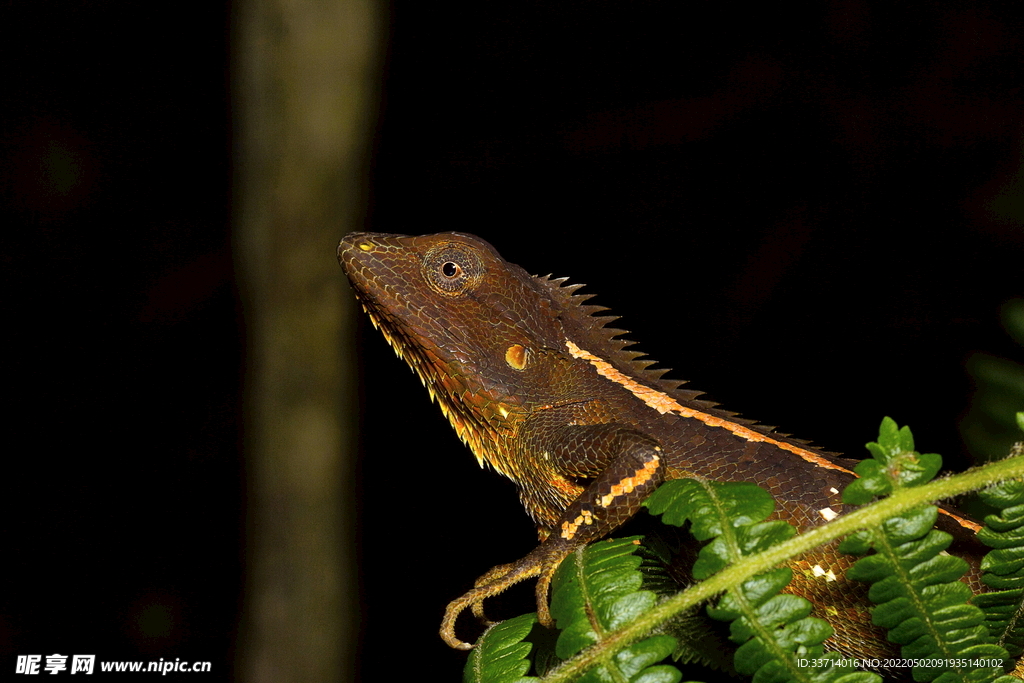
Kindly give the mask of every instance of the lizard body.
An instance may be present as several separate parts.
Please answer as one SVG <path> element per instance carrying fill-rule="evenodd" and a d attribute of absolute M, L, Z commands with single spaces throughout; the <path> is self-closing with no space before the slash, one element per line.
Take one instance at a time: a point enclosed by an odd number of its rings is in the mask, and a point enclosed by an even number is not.
<path fill-rule="evenodd" d="M 681 382 L 664 380 L 618 336 L 624 332 L 606 327 L 615 317 L 595 315 L 606 309 L 584 303 L 590 296 L 573 293 L 582 285 L 567 285 L 564 278 L 536 277 L 504 260 L 489 244 L 471 234 L 449 233 L 417 237 L 354 232 L 343 240 L 337 253 L 362 305 L 395 350 L 415 370 L 459 435 L 478 458 L 517 484 L 523 505 L 538 527 L 541 544 L 522 560 L 493 568 L 447 608 L 440 634 L 451 647 L 470 648 L 455 636 L 455 620 L 467 607 L 483 618 L 482 601 L 521 581 L 535 576 L 539 620 L 550 626 L 547 595 L 554 568 L 577 547 L 603 537 L 628 520 L 657 485 L 670 478 L 695 477 L 719 481 L 753 481 L 769 490 L 779 504 L 775 514 L 803 531 L 842 514 L 841 491 L 853 478 L 854 461 L 831 455 L 699 400 L 700 392 L 680 389 Z M 893 651 L 883 632 L 871 625 L 865 588 L 843 576 L 853 560 L 839 554 L 833 544 L 791 562 L 795 578 L 788 591 L 807 597 L 836 630 L 832 647 L 849 656 L 878 657 Z M 940 525 L 968 545 L 978 525 L 948 513 Z"/>

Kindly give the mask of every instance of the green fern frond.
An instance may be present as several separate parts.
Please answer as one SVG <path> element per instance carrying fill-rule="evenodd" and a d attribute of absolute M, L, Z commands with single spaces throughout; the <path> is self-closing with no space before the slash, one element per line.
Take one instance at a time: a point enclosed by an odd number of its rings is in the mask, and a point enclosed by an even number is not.
<path fill-rule="evenodd" d="M 588 647 L 602 643 L 610 633 L 625 626 L 652 608 L 657 600 L 656 593 L 642 588 L 641 557 L 634 553 L 641 537 L 630 537 L 597 542 L 576 552 L 564 561 L 554 575 L 551 612 L 560 630 L 555 652 L 561 660 L 568 659 Z M 658 665 L 676 648 L 676 640 L 669 635 L 655 635 L 630 645 L 603 658 L 578 680 L 583 682 L 614 680 L 636 683 L 675 683 L 681 679 L 680 671 L 669 665 Z"/>
<path fill-rule="evenodd" d="M 843 502 L 847 504 L 862 505 L 871 501 L 873 497 L 890 494 L 894 489 L 920 485 L 929 482 L 941 468 L 942 458 L 937 454 L 919 454 L 914 449 L 914 440 L 909 427 L 899 428 L 891 418 L 885 417 L 880 425 L 878 442 L 865 444 L 873 458 L 862 461 L 854 468 L 859 477 L 848 485 L 843 493 Z"/>
<path fill-rule="evenodd" d="M 571 617 L 556 614 L 560 626 L 570 626 L 581 642 L 573 645 L 568 638 L 561 653 L 577 653 L 552 667 L 536 662 L 541 679 L 529 679 L 527 656 L 543 659 L 542 654 L 532 654 L 527 638 L 543 651 L 540 641 L 550 633 L 538 627 L 527 636 L 536 618 L 531 614 L 489 629 L 467 667 L 466 680 L 475 683 L 541 681 L 551 683 L 614 680 L 652 682 L 679 680 L 676 668 L 657 664 L 670 653 L 674 640 L 665 635 L 681 617 L 713 597 L 726 593 L 716 608 L 741 612 L 733 622 L 733 633 L 738 639 L 757 634 L 743 644 L 745 669 L 756 669 L 755 682 L 826 680 L 853 681 L 879 680 L 875 675 L 832 664 L 820 672 L 788 666 L 794 654 L 811 659 L 827 630 L 801 616 L 806 608 L 777 593 L 786 570 L 773 569 L 790 558 L 860 530 L 885 526 L 882 521 L 932 500 L 953 496 L 1014 477 L 1024 479 L 1024 459 L 1018 457 L 990 464 L 970 472 L 911 487 L 901 486 L 889 497 L 843 515 L 833 521 L 760 552 L 760 535 L 742 527 L 763 528 L 765 537 L 791 535 L 763 522 L 773 509 L 766 496 L 740 484 L 742 493 L 717 494 L 717 487 L 710 487 L 712 501 L 697 504 L 687 495 L 681 496 L 684 504 L 699 509 L 680 516 L 673 501 L 664 503 L 664 519 L 682 525 L 691 514 L 698 534 L 707 539 L 729 536 L 732 540 L 709 544 L 701 573 L 713 575 L 674 595 L 653 599 L 637 595 L 665 581 L 630 552 L 636 539 L 596 543 L 595 568 L 588 567 L 587 551 L 567 558 L 554 588 L 558 593 L 563 577 L 577 583 Z M 940 555 L 945 540 L 933 537 L 917 542 L 908 558 L 919 564 Z M 958 608 L 943 614 L 947 628 L 972 630 L 974 615 Z M 929 522 L 914 515 L 888 524 L 897 537 Z M 999 672 L 993 669 L 971 671 L 961 680 L 988 681 Z M 913 472 L 929 470 L 910 463 L 909 469 L 897 468 L 907 482 L 928 478 Z M 599 568 L 604 564 L 612 576 L 621 571 L 623 579 L 602 582 Z M 960 639 L 956 655 L 965 659 L 972 641 Z M 740 558 L 718 572 L 715 567 L 724 566 L 719 551 Z M 921 591 L 927 598 L 946 589 L 941 582 Z M 937 560 L 938 576 L 945 581 L 949 569 Z M 776 657 L 777 649 L 794 648 L 788 656 Z M 892 426 L 897 439 L 911 436 Z M 647 501 L 649 507 L 665 494 L 656 494 Z M 938 679 L 943 683 L 958 679 L 952 675 Z M 624 571 L 608 554 L 624 562 Z M 620 617 L 619 608 L 636 618 Z M 668 482 L 669 492 L 682 483 Z M 621 624 L 617 629 L 608 630 L 611 623 Z M 573 626 L 583 617 L 587 624 Z M 884 476 L 887 466 L 877 468 Z M 599 638 L 587 637 L 588 630 Z"/>
<path fill-rule="evenodd" d="M 777 568 L 756 575 L 731 590 L 715 605 L 708 608 L 709 615 L 716 619 L 731 622 L 730 638 L 740 646 L 735 655 L 736 669 L 741 673 L 753 675 L 756 682 L 811 681 L 841 681 L 849 683 L 881 680 L 875 674 L 853 671 L 834 653 L 825 653 L 822 644 L 834 632 L 827 622 L 810 616 L 812 605 L 805 598 L 779 593 L 793 577 L 790 568 Z M 645 503 L 651 512 L 662 516 L 664 522 L 679 526 L 691 521 L 691 531 L 697 539 L 712 541 L 701 549 L 693 569 L 694 579 L 703 580 L 745 557 L 761 552 L 793 536 L 796 530 L 783 520 L 765 521 L 774 509 L 774 502 L 768 493 L 755 485 L 746 483 L 713 483 L 687 479 L 669 482 L 660 487 Z M 798 659 L 813 662 L 810 667 Z"/>
<path fill-rule="evenodd" d="M 542 680 L 546 683 L 571 683 L 626 644 L 636 642 L 665 627 L 667 623 L 717 595 L 735 588 L 742 583 L 816 547 L 864 529 L 880 526 L 884 520 L 909 509 L 913 509 L 928 501 L 955 496 L 1011 478 L 1024 478 L 1024 458 L 1016 457 L 993 463 L 969 472 L 941 479 L 919 486 L 903 489 L 884 499 L 845 514 L 826 524 L 804 533 L 768 550 L 744 559 L 716 574 L 658 603 L 654 608 L 617 632 L 610 634 L 599 644 L 584 650 L 545 675 Z"/>
<path fill-rule="evenodd" d="M 559 658 L 566 659 L 601 640 L 603 633 L 629 621 L 634 614 L 650 608 L 655 603 L 656 597 L 653 592 L 641 590 L 642 576 L 639 570 L 641 558 L 633 553 L 640 537 L 630 537 L 595 543 L 577 551 L 563 562 L 554 575 L 551 603 L 551 612 L 560 630 L 556 651 Z"/>
<path fill-rule="evenodd" d="M 676 638 L 677 646 L 670 657 L 679 665 L 697 665 L 730 675 L 736 674 L 732 661 L 732 647 L 723 633 L 710 622 L 699 604 L 668 619 L 664 624 L 661 631 Z M 643 576 L 643 588 L 654 592 L 658 597 L 659 603 L 677 594 L 680 589 L 680 577 L 673 575 L 669 568 L 673 566 L 679 567 L 680 554 L 689 555 L 689 551 L 679 546 L 686 542 L 693 543 L 688 533 L 662 525 L 653 525 L 635 552 L 643 559 L 639 569 Z"/>
<path fill-rule="evenodd" d="M 537 620 L 535 613 L 529 613 L 497 624 L 487 629 L 478 642 L 465 665 L 463 683 L 531 683 L 540 680 L 535 677 L 526 676 L 531 664 L 527 658 L 532 648 L 531 644 L 523 641 L 529 634 Z"/>
<path fill-rule="evenodd" d="M 1002 673 L 998 667 L 976 667 L 973 660 L 1004 660 L 1006 652 L 991 641 L 982 610 L 969 602 L 972 594 L 968 586 L 959 580 L 969 568 L 965 560 L 943 553 L 952 541 L 951 535 L 934 529 L 939 509 L 929 504 L 885 520 L 880 527 L 866 529 L 852 535 L 840 544 L 840 551 L 861 555 L 872 549 L 876 552 L 857 561 L 846 574 L 850 578 L 870 583 L 869 599 L 877 604 L 872 617 L 873 623 L 889 630 L 888 639 L 903 646 L 901 652 L 905 658 L 925 660 L 925 665 L 913 667 L 914 681 L 945 683 L 990 680 Z M 916 453 L 909 427 L 898 428 L 888 416 L 881 425 L 878 442 L 867 445 L 873 459 L 862 462 L 855 470 L 862 477 L 846 487 L 843 496 L 844 503 L 863 504 L 875 496 L 927 483 L 941 467 L 941 456 Z"/>
<path fill-rule="evenodd" d="M 998 590 L 975 597 L 974 602 L 986 613 L 986 626 L 998 644 L 1004 647 L 1011 656 L 1018 657 L 1024 650 L 1024 579 L 1024 480 L 1009 480 L 983 490 L 980 495 L 986 503 L 1000 510 L 1001 515 L 987 515 L 984 528 L 978 534 L 979 540 L 993 549 L 983 559 L 981 565 L 983 571 L 982 582 Z"/>

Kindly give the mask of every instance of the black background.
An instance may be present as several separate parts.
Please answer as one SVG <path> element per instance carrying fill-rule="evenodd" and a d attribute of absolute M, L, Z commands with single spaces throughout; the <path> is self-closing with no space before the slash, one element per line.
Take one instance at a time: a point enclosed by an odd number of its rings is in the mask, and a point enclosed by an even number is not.
<path fill-rule="evenodd" d="M 95 654 L 100 660 L 211 660 L 211 680 L 226 679 L 242 590 L 243 469 L 239 444 L 243 345 L 229 249 L 231 159 L 228 54 L 228 6 L 213 1 L 170 6 L 143 2 L 3 2 L 0 26 L 2 141 L 0 169 L 2 212 L 4 495 L 0 640 L 2 677 L 13 676 L 16 654 Z"/>
<path fill-rule="evenodd" d="M 479 234 L 530 272 L 571 276 L 619 314 L 641 348 L 728 408 L 858 458 L 885 414 L 913 427 L 920 450 L 941 452 L 955 467 L 966 463 L 956 426 L 972 390 L 963 364 L 974 350 L 1020 356 L 998 325 L 999 304 L 1024 292 L 1020 263 L 1023 235 L 1021 19 L 994 2 L 871 3 L 848 0 L 785 8 L 651 2 L 394 3 L 365 229 L 413 234 L 455 229 Z M 2 246 L 6 452 L 5 566 L 10 575 L 0 601 L 0 641 L 8 667 L 17 653 L 98 653 L 101 657 L 209 659 L 221 672 L 231 666 L 244 576 L 244 482 L 240 393 L 245 351 L 230 256 L 231 185 L 230 6 L 209 2 L 170 6 L 64 1 L 3 5 Z M 379 666 L 415 668 L 455 679 L 466 655 L 448 650 L 435 635 L 443 607 L 489 567 L 525 555 L 536 538 L 510 484 L 478 468 L 407 370 L 365 324 L 359 338 L 363 432 L 359 475 L 363 624 L 361 646 L 363 679 L 380 680 Z"/>

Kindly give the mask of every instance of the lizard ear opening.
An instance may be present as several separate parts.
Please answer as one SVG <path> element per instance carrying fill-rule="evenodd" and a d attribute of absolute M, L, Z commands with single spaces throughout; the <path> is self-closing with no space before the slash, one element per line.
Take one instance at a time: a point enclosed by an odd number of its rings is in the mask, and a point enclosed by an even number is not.
<path fill-rule="evenodd" d="M 505 359 L 507 364 L 514 369 L 521 371 L 527 367 L 530 359 L 530 354 L 529 349 L 519 344 L 513 344 L 506 350 Z"/>
<path fill-rule="evenodd" d="M 422 267 L 425 280 L 434 291 L 449 296 L 461 296 L 476 286 L 484 274 L 484 265 L 478 254 L 466 245 L 457 243 L 444 243 L 431 248 L 424 257 Z"/>

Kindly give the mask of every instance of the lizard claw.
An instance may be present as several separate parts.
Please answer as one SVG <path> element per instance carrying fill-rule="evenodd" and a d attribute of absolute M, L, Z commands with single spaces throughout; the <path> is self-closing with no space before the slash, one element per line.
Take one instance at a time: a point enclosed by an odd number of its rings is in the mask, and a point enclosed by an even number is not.
<path fill-rule="evenodd" d="M 465 596 L 464 597 L 452 602 L 447 606 L 440 630 L 440 636 L 449 647 L 460 650 L 469 650 L 473 648 L 474 644 L 465 642 L 458 639 L 454 630 L 455 621 L 459 614 L 464 610 L 467 605 L 463 603 Z"/>
<path fill-rule="evenodd" d="M 482 600 L 490 595 L 478 588 L 474 588 L 458 599 L 451 602 L 447 605 L 440 630 L 440 634 L 445 643 L 454 649 L 467 650 L 472 649 L 475 645 L 459 640 L 455 633 L 455 623 L 457 618 L 467 607 L 471 607 L 474 613 L 482 613 Z"/>

